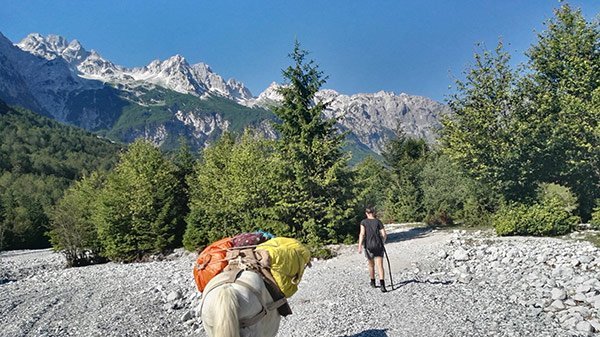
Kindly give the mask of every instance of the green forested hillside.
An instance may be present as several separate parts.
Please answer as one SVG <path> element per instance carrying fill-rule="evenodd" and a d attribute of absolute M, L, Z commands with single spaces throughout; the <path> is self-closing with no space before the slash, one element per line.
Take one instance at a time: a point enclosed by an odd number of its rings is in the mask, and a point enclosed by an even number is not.
<path fill-rule="evenodd" d="M 134 141 L 140 130 L 151 129 L 162 124 L 168 125 L 171 131 L 177 124 L 173 122 L 173 116 L 176 111 L 189 112 L 194 112 L 199 116 L 208 116 L 212 114 L 220 114 L 223 120 L 229 121 L 228 131 L 241 134 L 245 128 L 258 126 L 264 121 L 274 121 L 278 118 L 270 111 L 263 108 L 252 108 L 241 105 L 227 98 L 212 96 L 200 99 L 195 96 L 157 87 L 150 90 L 137 89 L 144 94 L 136 96 L 126 97 L 130 102 L 122 107 L 122 113 L 113 126 L 108 130 L 100 131 L 105 133 L 108 138 L 128 142 Z M 346 136 L 346 145 L 343 149 L 352 153 L 351 164 L 356 164 L 368 156 L 374 156 L 379 158 L 377 154 L 360 142 L 356 136 L 350 133 Z M 182 136 L 187 139 L 194 150 L 198 148 L 195 138 L 198 135 L 192 135 L 189 130 L 180 127 L 175 133 L 167 133 L 165 141 L 161 144 L 161 149 L 168 152 L 176 149 L 179 145 L 178 139 Z M 220 133 L 212 133 L 206 140 L 215 141 L 220 137 Z"/>
<path fill-rule="evenodd" d="M 108 170 L 115 164 L 120 146 L 77 128 L 65 126 L 57 122 L 21 108 L 11 108 L 0 100 L 0 249 L 10 249 L 48 246 L 48 241 L 44 234 L 48 220 L 47 213 L 49 208 L 74 181 L 95 170 Z"/>
<path fill-rule="evenodd" d="M 198 116 L 208 116 L 212 114 L 219 114 L 222 118 L 230 123 L 228 131 L 241 132 L 246 127 L 260 124 L 263 120 L 271 120 L 276 117 L 270 112 L 261 108 L 250 108 L 236 103 L 232 100 L 216 96 L 211 96 L 200 99 L 195 96 L 161 88 L 154 88 L 150 90 L 138 89 L 139 93 L 135 96 L 127 97 L 131 103 L 123 107 L 121 115 L 113 126 L 106 133 L 107 137 L 127 142 L 131 142 L 136 138 L 140 130 L 151 129 L 160 125 L 167 125 L 169 130 L 167 137 L 161 147 L 164 150 L 172 150 L 178 147 L 178 137 L 183 136 L 191 141 L 192 148 L 196 148 L 193 135 L 182 126 L 178 126 L 174 119 L 174 115 L 178 110 L 185 113 L 193 112 Z M 215 133 L 210 135 L 216 139 L 220 134 Z"/>

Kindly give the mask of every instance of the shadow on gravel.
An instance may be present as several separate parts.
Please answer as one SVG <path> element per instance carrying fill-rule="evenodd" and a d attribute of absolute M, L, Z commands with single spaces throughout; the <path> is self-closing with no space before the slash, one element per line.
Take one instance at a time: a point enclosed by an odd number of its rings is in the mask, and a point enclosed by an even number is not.
<path fill-rule="evenodd" d="M 346 335 L 342 337 L 388 337 L 387 332 L 386 334 L 387 329 L 369 329 L 353 335 L 350 336 Z"/>
<path fill-rule="evenodd" d="M 423 283 L 433 284 L 437 284 L 446 285 L 454 283 L 451 281 L 446 281 L 434 280 L 436 281 L 427 280 L 411 279 L 409 280 L 401 281 L 397 283 L 394 283 L 393 288 L 393 289 L 387 288 L 388 292 L 394 291 L 408 284 L 414 283 L 418 283 L 425 284 Z"/>
<path fill-rule="evenodd" d="M 418 238 L 424 237 L 432 232 L 433 228 L 429 227 L 416 227 L 406 231 L 402 232 L 388 233 L 386 243 L 405 241 Z"/>

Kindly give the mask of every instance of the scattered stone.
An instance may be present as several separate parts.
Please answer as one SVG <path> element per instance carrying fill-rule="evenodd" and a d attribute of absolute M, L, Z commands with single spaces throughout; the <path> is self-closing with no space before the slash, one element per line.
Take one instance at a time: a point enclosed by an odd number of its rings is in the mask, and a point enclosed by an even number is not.
<path fill-rule="evenodd" d="M 592 325 L 593 329 L 594 327 L 594 332 L 600 332 L 600 321 L 595 319 L 593 319 L 588 322 Z"/>
<path fill-rule="evenodd" d="M 458 279 L 458 281 L 461 283 L 468 283 L 472 281 L 473 278 L 474 277 L 469 274 L 461 273 Z"/>
<path fill-rule="evenodd" d="M 590 292 L 591 288 L 591 285 L 589 284 L 582 284 L 576 287 L 576 293 L 581 294 Z"/>
<path fill-rule="evenodd" d="M 565 305 L 564 305 L 563 301 L 557 299 L 550 304 L 550 308 L 556 310 L 556 311 L 565 309 Z"/>
<path fill-rule="evenodd" d="M 172 302 L 177 300 L 181 298 L 182 296 L 181 292 L 178 290 L 174 291 L 172 291 L 168 294 L 167 299 L 168 302 Z"/>
<path fill-rule="evenodd" d="M 386 295 L 372 289 L 364 281 L 367 271 L 363 257 L 356 255 L 356 246 L 341 246 L 338 257 L 325 261 L 313 260 L 313 268 L 307 269 L 297 292 L 289 301 L 294 314 L 281 321 L 279 336 L 356 336 L 384 326 L 390 335 L 437 336 L 447 335 L 466 336 L 581 336 L 600 337 L 600 251 L 586 243 L 551 238 L 497 237 L 460 231 L 453 234 L 441 230 L 431 235 L 390 242 L 386 247 L 390 257 L 395 284 L 402 284 Z M 12 281 L 0 284 L 0 310 L 5 316 L 0 324 L 2 336 L 21 337 L 26 335 L 47 336 L 81 336 L 126 335 L 132 331 L 143 336 L 206 336 L 198 311 L 201 297 L 194 284 L 191 275 L 195 254 L 175 253 L 160 261 L 128 264 L 108 264 L 83 268 L 54 268 L 51 263 L 43 262 L 46 267 L 22 272 L 29 265 L 16 258 L 4 259 L 6 252 L 0 252 L 0 277 Z M 73 301 L 78 301 L 94 312 L 95 324 L 84 325 L 75 320 L 82 306 Z M 43 317 L 52 317 L 52 325 Z M 72 292 L 74 286 L 83 291 Z M 414 323 L 427 321 L 426 325 Z"/>
<path fill-rule="evenodd" d="M 576 330 L 583 332 L 589 333 L 590 332 L 594 332 L 594 328 L 593 327 L 589 322 L 585 321 L 582 321 L 576 324 Z"/>
<path fill-rule="evenodd" d="M 465 261 L 469 260 L 469 256 L 467 251 L 461 247 L 460 247 L 454 252 L 453 257 L 453 259 L 457 261 Z"/>
<path fill-rule="evenodd" d="M 188 310 L 182 315 L 181 320 L 183 322 L 185 322 L 193 319 L 194 317 L 194 313 L 193 315 L 192 310 Z"/>
<path fill-rule="evenodd" d="M 551 290 L 551 298 L 554 300 L 562 300 L 566 299 L 567 295 L 565 291 L 563 289 L 555 288 Z"/>

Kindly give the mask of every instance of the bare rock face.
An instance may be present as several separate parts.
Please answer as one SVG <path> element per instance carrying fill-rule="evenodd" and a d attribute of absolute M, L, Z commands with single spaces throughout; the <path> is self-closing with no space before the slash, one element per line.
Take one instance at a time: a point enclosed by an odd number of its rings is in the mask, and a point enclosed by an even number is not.
<path fill-rule="evenodd" d="M 317 98 L 326 102 L 331 101 L 329 108 L 326 114 L 329 117 L 337 117 L 340 125 L 354 133 L 360 141 L 376 152 L 381 153 L 384 148 L 386 141 L 396 136 L 397 131 L 401 130 L 409 136 L 417 138 L 423 138 L 432 143 L 436 137 L 435 131 L 440 127 L 439 118 L 450 111 L 446 106 L 425 97 L 413 96 L 403 93 L 397 95 L 393 93 L 381 91 L 373 94 L 357 94 L 350 96 L 338 94 L 332 90 L 325 90 L 317 93 Z"/>
<path fill-rule="evenodd" d="M 364 144 L 377 153 L 381 153 L 387 141 L 397 136 L 397 132 L 401 131 L 414 138 L 423 138 L 430 142 L 434 142 L 436 138 L 436 130 L 440 128 L 440 116 L 449 113 L 449 107 L 425 97 L 408 95 L 404 93 L 398 94 L 382 91 L 376 93 L 366 94 L 344 95 L 330 89 L 320 90 L 316 95 L 315 100 L 329 104 L 324 117 L 338 119 L 338 126 L 343 130 L 349 130 Z M 273 83 L 255 99 L 245 102 L 250 106 L 256 105 L 263 106 L 275 105 L 283 99 L 278 92 L 281 85 Z"/>

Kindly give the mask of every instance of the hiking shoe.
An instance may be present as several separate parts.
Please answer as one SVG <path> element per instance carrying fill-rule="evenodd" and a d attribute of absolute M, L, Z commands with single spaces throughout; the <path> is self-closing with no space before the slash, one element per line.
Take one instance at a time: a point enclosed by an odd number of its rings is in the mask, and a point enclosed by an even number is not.
<path fill-rule="evenodd" d="M 370 281 L 370 285 L 372 288 L 376 288 L 375 280 L 374 279 Z"/>
<path fill-rule="evenodd" d="M 381 292 L 385 293 L 386 291 L 387 293 L 387 290 L 385 286 L 385 283 L 383 282 L 380 283 L 380 288 Z"/>

